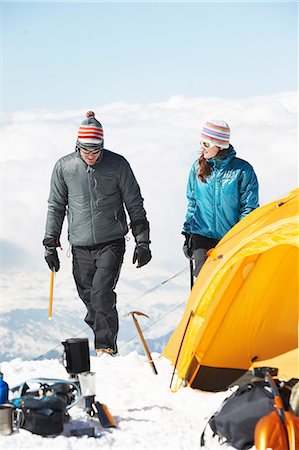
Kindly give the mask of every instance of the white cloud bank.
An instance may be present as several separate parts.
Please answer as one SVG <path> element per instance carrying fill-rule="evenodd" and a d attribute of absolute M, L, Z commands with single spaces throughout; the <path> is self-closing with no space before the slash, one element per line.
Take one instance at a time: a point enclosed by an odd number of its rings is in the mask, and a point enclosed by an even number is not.
<path fill-rule="evenodd" d="M 297 92 L 285 92 L 269 96 L 239 99 L 209 98 L 187 98 L 176 96 L 163 103 L 141 104 L 114 103 L 98 107 L 87 105 L 86 110 L 92 108 L 103 125 L 106 147 L 123 155 L 128 159 L 140 184 L 152 230 L 152 245 L 154 256 L 151 266 L 169 264 L 176 268 L 181 267 L 181 230 L 186 208 L 185 189 L 190 166 L 198 156 L 200 133 L 203 123 L 210 118 L 222 118 L 231 125 L 231 141 L 235 148 L 238 156 L 247 160 L 254 166 L 260 182 L 260 203 L 263 204 L 287 193 L 298 186 L 297 136 Z M 4 120 L 2 146 L 2 199 L 1 203 L 3 238 L 13 246 L 9 261 L 12 267 L 14 253 L 16 265 L 27 264 L 23 252 L 21 262 L 16 250 L 18 246 L 28 254 L 28 263 L 33 267 L 40 267 L 43 262 L 41 247 L 47 208 L 47 201 L 51 172 L 56 160 L 62 156 L 73 151 L 78 128 L 87 111 L 20 111 L 6 116 Z M 62 240 L 67 249 L 65 230 Z"/>
<path fill-rule="evenodd" d="M 263 204 L 286 194 L 298 186 L 297 133 L 297 92 L 286 92 L 268 96 L 242 99 L 198 98 L 191 99 L 175 96 L 166 102 L 145 105 L 118 103 L 97 107 L 86 105 L 86 111 L 21 111 L 5 116 L 2 143 L 2 195 L 1 202 L 2 238 L 5 242 L 1 247 L 3 272 L 1 296 L 2 310 L 5 314 L 5 343 L 3 351 L 26 355 L 32 345 L 30 339 L 39 343 L 40 327 L 44 329 L 42 348 L 47 351 L 60 337 L 57 326 L 66 339 L 73 332 L 63 325 L 66 319 L 80 330 L 84 328 L 84 308 L 77 296 L 71 273 L 71 260 L 67 256 L 66 226 L 63 231 L 62 242 L 64 251 L 60 253 L 61 269 L 55 280 L 54 301 L 54 322 L 51 327 L 47 321 L 48 286 L 49 272 L 43 257 L 42 245 L 51 173 L 56 160 L 74 150 L 78 128 L 88 109 L 93 109 L 103 125 L 105 137 L 105 147 L 123 155 L 128 159 L 140 184 L 150 222 L 153 259 L 147 266 L 138 270 L 132 266 L 133 238 L 127 244 L 127 251 L 117 291 L 124 339 L 128 337 L 127 325 L 123 318 L 124 313 L 132 309 L 140 309 L 154 319 L 187 300 L 189 289 L 188 271 L 144 298 L 138 299 L 140 295 L 189 265 L 183 254 L 181 232 L 186 209 L 185 189 L 190 167 L 199 154 L 200 129 L 206 120 L 216 118 L 226 120 L 231 126 L 231 141 L 240 157 L 249 161 L 255 169 L 260 182 L 260 203 Z M 156 326 L 151 335 L 163 335 L 173 329 L 182 313 L 183 306 Z M 32 309 L 32 319 L 22 320 L 23 311 Z M 38 354 L 40 349 L 35 348 L 33 354 Z M 22 347 L 15 348 L 16 343 Z"/>

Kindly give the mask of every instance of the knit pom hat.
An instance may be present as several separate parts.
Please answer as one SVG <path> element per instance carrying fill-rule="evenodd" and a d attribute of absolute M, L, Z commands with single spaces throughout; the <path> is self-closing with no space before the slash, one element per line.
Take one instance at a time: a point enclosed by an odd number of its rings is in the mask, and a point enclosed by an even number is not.
<path fill-rule="evenodd" d="M 83 120 L 80 127 L 78 132 L 77 143 L 80 147 L 88 148 L 92 149 L 97 148 L 103 148 L 104 142 L 104 138 L 102 126 L 100 122 L 95 118 L 95 113 L 92 111 L 88 111 L 86 114 L 87 119 Z"/>
<path fill-rule="evenodd" d="M 225 121 L 219 120 L 212 120 L 205 123 L 201 133 L 201 139 L 204 141 L 208 141 L 211 145 L 215 145 L 224 149 L 229 147 L 230 134 L 230 130 L 229 126 Z"/>

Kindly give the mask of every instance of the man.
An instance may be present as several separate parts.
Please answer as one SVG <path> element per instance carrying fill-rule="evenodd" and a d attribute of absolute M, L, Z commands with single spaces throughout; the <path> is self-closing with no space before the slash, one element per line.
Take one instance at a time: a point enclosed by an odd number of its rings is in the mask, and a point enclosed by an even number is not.
<path fill-rule="evenodd" d="M 149 229 L 140 189 L 130 166 L 124 157 L 104 148 L 103 129 L 92 111 L 88 111 L 79 129 L 75 152 L 60 158 L 54 168 L 52 176 L 45 235 L 43 242 L 45 249 L 45 258 L 51 271 L 58 271 L 60 266 L 57 249 L 60 245 L 60 235 L 66 211 L 68 222 L 68 239 L 72 246 L 73 262 L 73 274 L 79 296 L 87 307 L 85 321 L 94 331 L 96 355 L 106 353 L 117 355 L 118 314 L 116 307 L 116 295 L 114 291 L 118 280 L 125 250 L 125 236 L 128 231 L 124 205 L 130 218 L 130 227 L 136 243 L 133 258 L 133 264 L 137 263 L 138 268 L 143 266 L 151 260 Z"/>

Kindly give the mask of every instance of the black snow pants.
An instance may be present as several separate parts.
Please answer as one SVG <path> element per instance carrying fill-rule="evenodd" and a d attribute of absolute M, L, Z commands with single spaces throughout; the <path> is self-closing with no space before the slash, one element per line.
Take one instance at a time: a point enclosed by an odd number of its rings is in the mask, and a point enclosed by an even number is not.
<path fill-rule="evenodd" d="M 118 240 L 96 245 L 92 247 L 84 247 L 72 246 L 73 262 L 73 273 L 78 293 L 87 308 L 87 313 L 84 321 L 91 327 L 94 333 L 94 339 L 95 349 L 109 348 L 117 353 L 117 337 L 119 326 L 117 309 L 116 308 L 116 294 L 114 290 L 119 277 L 125 251 L 125 239 L 118 239 Z"/>
<path fill-rule="evenodd" d="M 193 272 L 193 277 L 197 277 L 208 256 L 207 254 L 208 250 L 215 247 L 218 244 L 219 240 L 202 236 L 203 235 L 192 234 L 191 242 L 191 246 L 193 251 L 195 266 Z"/>

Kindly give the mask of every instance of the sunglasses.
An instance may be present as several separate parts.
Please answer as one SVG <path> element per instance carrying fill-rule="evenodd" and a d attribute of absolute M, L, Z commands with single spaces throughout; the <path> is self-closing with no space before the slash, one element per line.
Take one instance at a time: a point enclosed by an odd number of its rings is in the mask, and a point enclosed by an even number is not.
<path fill-rule="evenodd" d="M 100 152 L 101 148 L 96 149 L 94 150 L 90 150 L 86 149 L 81 146 L 80 145 L 80 150 L 81 150 L 83 154 L 87 155 L 92 154 L 92 155 L 96 155 Z"/>
<path fill-rule="evenodd" d="M 211 144 L 210 142 L 206 141 L 200 141 L 200 143 L 201 147 L 208 150 L 215 146 L 215 144 Z"/>

